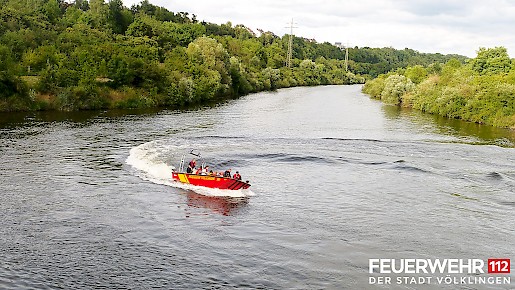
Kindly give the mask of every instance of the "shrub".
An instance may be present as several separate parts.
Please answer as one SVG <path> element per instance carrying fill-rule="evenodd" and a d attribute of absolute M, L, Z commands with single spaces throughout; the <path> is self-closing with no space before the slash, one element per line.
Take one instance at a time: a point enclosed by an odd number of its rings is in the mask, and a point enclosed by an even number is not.
<path fill-rule="evenodd" d="M 385 103 L 397 105 L 401 103 L 402 99 L 401 97 L 405 94 L 414 90 L 415 86 L 412 81 L 404 76 L 400 75 L 390 75 L 385 81 L 385 85 L 383 90 L 381 94 L 381 98 Z"/>
<path fill-rule="evenodd" d="M 379 99 L 381 98 L 381 93 L 382 93 L 385 86 L 385 79 L 384 75 L 382 75 L 375 79 L 369 80 L 368 80 L 363 87 L 362 91 L 367 94 L 368 94 L 374 98 Z"/>

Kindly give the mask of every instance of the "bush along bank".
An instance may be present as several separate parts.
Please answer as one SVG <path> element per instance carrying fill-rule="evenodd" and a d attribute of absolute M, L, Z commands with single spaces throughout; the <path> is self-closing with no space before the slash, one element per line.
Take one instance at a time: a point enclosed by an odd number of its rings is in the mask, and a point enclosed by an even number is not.
<path fill-rule="evenodd" d="M 414 108 L 425 112 L 468 121 L 500 127 L 515 129 L 515 62 L 509 58 L 507 51 L 504 47 L 489 48 L 480 48 L 475 58 L 463 63 L 454 58 L 443 64 L 435 63 L 426 67 L 420 66 L 414 66 L 381 75 L 374 79 L 367 81 L 363 87 L 363 92 L 386 103 Z"/>

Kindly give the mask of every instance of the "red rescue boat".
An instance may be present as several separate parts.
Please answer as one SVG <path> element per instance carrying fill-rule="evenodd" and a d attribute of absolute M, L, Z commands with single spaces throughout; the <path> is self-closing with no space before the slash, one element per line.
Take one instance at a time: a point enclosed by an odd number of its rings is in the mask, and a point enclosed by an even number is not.
<path fill-rule="evenodd" d="M 242 180 L 229 177 L 225 177 L 221 176 L 204 173 L 200 174 L 185 172 L 184 167 L 185 163 L 184 162 L 185 158 L 183 155 L 178 171 L 173 170 L 172 177 L 174 181 L 197 186 L 202 186 L 210 188 L 224 189 L 233 190 L 246 189 L 251 186 L 248 181 L 242 181 Z M 193 149 L 190 153 L 191 154 L 201 159 L 200 153 L 195 153 Z M 202 162 L 202 168 L 206 167 L 204 162 Z"/>
<path fill-rule="evenodd" d="M 172 174 L 172 178 L 176 181 L 187 184 L 206 187 L 211 188 L 226 189 L 233 190 L 246 189 L 251 186 L 249 183 L 231 178 L 215 176 L 205 175 L 201 175 L 185 173 L 175 172 L 175 170 Z"/>

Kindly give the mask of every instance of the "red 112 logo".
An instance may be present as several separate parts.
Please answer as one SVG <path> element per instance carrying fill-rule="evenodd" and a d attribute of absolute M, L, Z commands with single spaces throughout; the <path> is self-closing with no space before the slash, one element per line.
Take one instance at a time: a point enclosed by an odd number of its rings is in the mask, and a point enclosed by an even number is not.
<path fill-rule="evenodd" d="M 504 274 L 506 273 L 510 273 L 510 259 L 502 258 L 491 258 L 493 259 L 488 259 L 488 273 L 500 273 Z"/>

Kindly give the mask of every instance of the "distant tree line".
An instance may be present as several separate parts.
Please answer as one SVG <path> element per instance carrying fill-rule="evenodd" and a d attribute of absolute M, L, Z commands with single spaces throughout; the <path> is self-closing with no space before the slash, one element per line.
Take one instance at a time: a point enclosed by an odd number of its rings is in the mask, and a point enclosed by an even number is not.
<path fill-rule="evenodd" d="M 445 63 L 451 59 L 456 59 L 464 63 L 467 57 L 455 54 L 444 55 L 439 53 L 420 53 L 414 50 L 406 48 L 403 50 L 398 50 L 391 48 L 371 48 L 367 47 L 361 48 L 356 47 L 349 50 L 350 65 L 354 73 L 373 78 L 377 77 L 378 75 L 386 73 L 399 68 L 404 68 L 417 65 L 428 66 L 434 64 L 440 64 Z"/>
<path fill-rule="evenodd" d="M 435 63 L 428 66 L 417 65 L 395 70 L 366 82 L 363 91 L 375 98 L 380 99 L 387 103 L 418 109 L 427 112 L 453 118 L 484 124 L 515 129 L 515 61 L 510 58 L 505 47 L 488 48 L 482 48 L 478 50 L 476 58 L 468 60 L 465 64 L 456 59 L 452 59 L 443 65 Z"/>
<path fill-rule="evenodd" d="M 345 52 L 333 45 L 297 37 L 293 37 L 293 53 L 292 68 L 285 67 L 289 36 L 279 37 L 271 32 L 259 31 L 259 36 L 243 25 L 203 23 L 187 12 L 173 12 L 144 1 L 127 9 L 120 0 L 77 0 L 71 3 L 60 0 L 0 0 L 0 111 L 57 109 L 62 110 L 113 108 L 128 108 L 187 105 L 284 87 L 363 83 L 366 78 L 373 77 L 392 69 L 418 64 L 443 63 L 451 57 L 438 54 L 424 54 L 411 50 L 356 48 L 350 49 L 349 71 L 344 68 Z"/>

